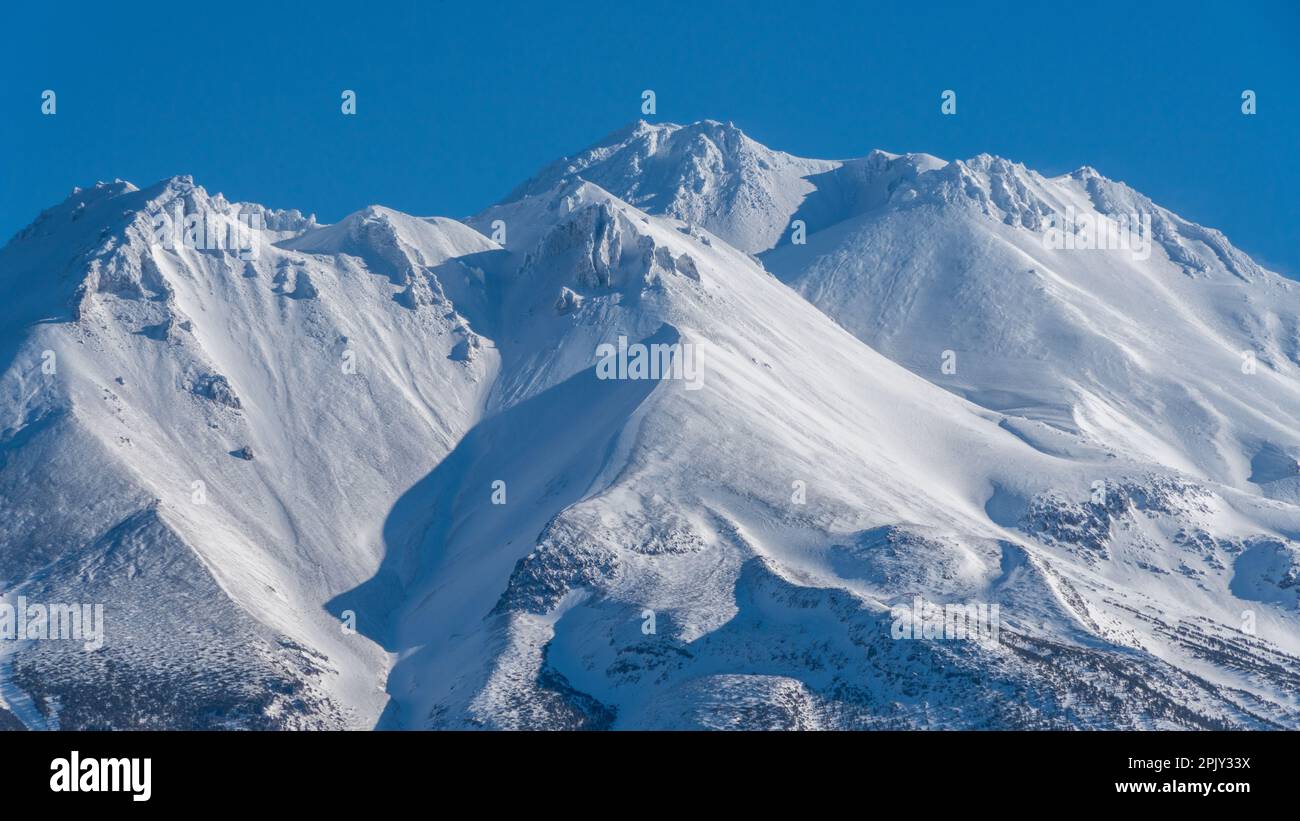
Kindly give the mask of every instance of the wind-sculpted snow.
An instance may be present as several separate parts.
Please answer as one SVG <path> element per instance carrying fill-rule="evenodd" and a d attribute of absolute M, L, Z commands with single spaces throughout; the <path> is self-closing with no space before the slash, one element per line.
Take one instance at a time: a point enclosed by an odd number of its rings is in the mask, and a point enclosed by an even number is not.
<path fill-rule="evenodd" d="M 226 201 L 181 177 L 141 190 L 121 182 L 75 192 L 0 250 L 0 576 L 4 600 L 102 602 L 104 645 L 0 641 L 0 726 L 283 728 L 1300 728 L 1300 489 L 1295 289 L 1207 230 L 1088 169 L 1050 180 L 1001 157 L 954 161 L 877 151 L 853 160 L 804 160 L 765 148 L 728 124 L 635 125 L 548 169 L 467 223 L 368 207 L 328 226 L 300 213 Z M 1081 249 L 1047 233 L 1067 213 L 1117 219 L 1133 210 L 1151 217 L 1148 248 Z M 179 210 L 227 226 L 253 216 L 261 226 L 247 247 L 164 246 L 154 234 L 156 215 Z"/>

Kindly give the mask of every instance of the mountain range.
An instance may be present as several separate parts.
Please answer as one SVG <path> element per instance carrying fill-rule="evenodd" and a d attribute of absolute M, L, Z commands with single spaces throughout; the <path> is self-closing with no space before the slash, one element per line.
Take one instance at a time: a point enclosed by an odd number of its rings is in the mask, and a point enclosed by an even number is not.
<path fill-rule="evenodd" d="M 0 641 L 0 725 L 35 729 L 164 728 L 819 729 L 1300 728 L 1300 291 L 1227 241 L 1088 167 L 1054 178 L 989 154 L 959 161 L 878 151 L 843 162 L 799 158 L 762 146 L 729 123 L 634 124 L 544 169 L 497 204 L 466 220 L 416 216 L 373 205 L 328 226 L 298 212 L 230 201 L 181 176 L 141 189 L 121 180 L 75 191 L 0 249 L 0 594 L 4 601 L 103 603 L 104 646 L 48 640 Z M 179 213 L 221 227 L 253 218 L 250 246 L 159 242 L 159 215 Z M 925 612 L 979 613 L 996 619 L 994 639 L 922 631 Z M 660 350 L 694 366 L 642 379 L 626 360 L 611 373 L 603 358 Z"/>

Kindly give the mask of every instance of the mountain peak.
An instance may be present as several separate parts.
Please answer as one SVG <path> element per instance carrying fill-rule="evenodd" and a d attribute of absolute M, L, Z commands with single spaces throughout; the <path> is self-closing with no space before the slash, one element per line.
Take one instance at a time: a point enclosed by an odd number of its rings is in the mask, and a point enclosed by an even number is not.
<path fill-rule="evenodd" d="M 746 136 L 742 130 L 731 121 L 722 121 L 709 118 L 683 123 L 667 121 L 652 122 L 642 117 L 620 128 L 613 131 L 590 146 L 588 150 L 597 146 L 618 144 L 629 138 L 649 133 L 670 133 L 680 131 L 700 133 L 732 134 Z"/>
<path fill-rule="evenodd" d="M 649 213 L 661 214 L 709 229 L 740 249 L 754 253 L 774 245 L 805 194 L 814 187 L 805 178 L 836 168 L 839 162 L 808 160 L 772 150 L 748 137 L 733 123 L 707 119 L 685 125 L 670 123 L 651 124 L 641 119 L 572 157 L 551 164 L 508 196 L 505 203 L 551 191 L 564 180 L 577 178 L 592 182 L 620 199 Z"/>

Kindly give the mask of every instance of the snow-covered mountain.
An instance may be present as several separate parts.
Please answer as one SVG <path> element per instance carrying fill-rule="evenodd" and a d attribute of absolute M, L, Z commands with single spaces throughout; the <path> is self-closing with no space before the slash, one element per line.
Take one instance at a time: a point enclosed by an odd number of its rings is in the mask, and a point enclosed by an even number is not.
<path fill-rule="evenodd" d="M 1300 284 L 1262 269 L 1218 232 L 1191 223 L 1088 167 L 1051 180 L 1013 162 L 986 155 L 948 164 L 929 155 L 874 152 L 862 159 L 832 162 L 805 160 L 766 149 L 730 125 L 708 122 L 686 127 L 641 123 L 539 174 L 539 183 L 579 175 L 654 213 L 687 220 L 762 258 L 764 265 L 861 340 L 927 379 L 988 408 L 1089 438 L 1192 474 L 1248 489 L 1251 485 L 1294 498 L 1295 462 L 1300 450 L 1300 429 L 1295 412 L 1300 393 Z M 1135 224 L 1132 247 L 1085 248 L 1093 225 L 1109 225 L 1114 240 L 1123 224 Z M 1067 246 L 1045 227 L 1069 216 L 1081 240 Z M 647 181 L 671 181 L 670 193 L 646 191 Z M 736 204 L 760 204 L 761 221 Z M 799 221 L 805 242 L 792 241 Z"/>
<path fill-rule="evenodd" d="M 108 626 L 104 650 L 91 655 L 55 642 L 36 642 L 7 657 L 5 697 L 13 709 L 28 700 L 27 720 L 69 726 L 368 726 L 382 704 L 383 652 L 343 634 L 321 602 L 365 578 L 384 553 L 381 527 L 394 498 L 437 465 L 479 418 L 497 365 L 441 290 L 473 280 L 472 260 L 495 249 L 491 242 L 458 222 L 421 220 L 373 207 L 326 228 L 292 213 L 232 204 L 179 177 L 141 191 L 121 182 L 79 191 L 41 217 L 0 252 L 7 346 L 0 395 L 0 576 L 8 599 L 63 602 L 104 601 Z M 192 214 L 264 214 L 256 254 L 156 245 L 150 218 L 179 206 Z"/>
<path fill-rule="evenodd" d="M 958 162 L 877 152 L 853 161 L 804 160 L 765 148 L 728 124 L 686 126 L 637 124 L 548 169 L 466 224 L 370 207 L 328 227 L 295 213 L 227 202 L 180 177 L 141 192 L 122 182 L 77 192 L 0 250 L 4 353 L 0 405 L 0 585 L 7 599 L 105 602 L 106 642 L 97 652 L 55 642 L 0 643 L 0 717 L 32 726 L 477 727 L 1300 727 L 1300 507 L 1296 507 L 1295 291 L 1217 235 L 1088 170 L 1051 181 L 997 157 Z M 1051 248 L 1042 226 L 1071 208 L 1074 215 L 1150 213 L 1152 253 Z M 260 217 L 255 251 L 159 247 L 150 220 L 179 206 L 185 214 Z M 908 635 L 902 616 L 929 604 L 994 614 L 995 641 Z M 609 378 L 608 356 L 640 342 L 677 354 L 678 369 L 654 378 Z"/>

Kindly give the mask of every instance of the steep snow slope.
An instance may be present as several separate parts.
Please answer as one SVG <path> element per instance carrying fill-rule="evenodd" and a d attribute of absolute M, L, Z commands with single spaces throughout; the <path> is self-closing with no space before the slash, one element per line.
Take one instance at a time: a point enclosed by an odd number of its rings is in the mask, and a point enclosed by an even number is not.
<path fill-rule="evenodd" d="M 497 298 L 517 323 L 500 341 L 502 370 L 489 417 L 393 511 L 398 521 L 427 512 L 429 530 L 390 542 L 385 566 L 374 580 L 331 606 L 378 600 L 372 589 L 407 591 L 380 640 L 397 655 L 383 727 L 1296 726 L 1296 617 L 1292 574 L 1299 511 L 1191 482 L 1064 437 L 1057 454 L 1033 447 L 1001 417 L 944 392 L 870 350 L 756 266 L 747 255 L 678 220 L 648 216 L 590 183 L 571 182 L 488 209 L 475 223 L 505 222 L 510 233 Z M 1004 623 L 1001 644 L 891 639 L 890 609 L 916 596 L 935 602 L 999 602 Z M 591 364 L 596 346 L 619 338 L 693 344 L 703 372 L 698 390 L 681 381 L 602 380 Z M 1248 575 L 1268 591 L 1268 607 L 1229 590 Z M 1261 609 L 1259 638 L 1235 629 L 1245 607 Z M 1238 554 L 1270 555 L 1268 572 L 1232 567 Z M 1111 494 L 1096 504 L 1090 489 L 1100 479 Z"/>
<path fill-rule="evenodd" d="M 60 643 L 31 642 L 7 657 L 8 677 L 36 702 L 42 723 L 64 726 L 370 726 L 381 707 L 384 658 L 368 641 L 346 634 L 320 605 L 372 573 L 382 554 L 381 523 L 395 499 L 452 448 L 480 412 L 497 360 L 490 350 L 479 350 L 474 332 L 439 286 L 443 273 L 460 287 L 473 276 L 447 260 L 492 251 L 492 243 L 460 224 L 415 219 L 373 208 L 322 228 L 298 215 L 229 203 L 178 177 L 141 192 L 122 182 L 77 192 L 0 251 L 0 280 L 8 320 L 0 395 L 0 576 L 8 600 L 104 602 L 108 624 L 104 651 L 87 656 Z M 188 214 L 262 214 L 266 227 L 248 260 L 231 251 L 155 244 L 151 220 L 178 207 Z"/>
<path fill-rule="evenodd" d="M 1089 169 L 1051 181 L 1015 164 L 985 156 L 922 174 L 875 210 L 811 233 L 806 246 L 786 245 L 765 256 L 765 264 L 862 340 L 927 378 L 989 408 L 1043 423 L 1192 474 L 1248 490 L 1295 476 L 1300 430 L 1295 411 L 1300 404 L 1300 286 L 1259 268 L 1216 232 L 1183 221 L 1120 183 L 1108 182 Z M 1119 225 L 1125 214 L 1149 221 L 1138 248 L 1054 248 L 1042 225 L 1075 213 L 1076 222 Z M 1278 454 L 1273 470 L 1257 470 L 1261 455 Z M 954 367 L 943 370 L 945 350 Z"/>
<path fill-rule="evenodd" d="M 1205 478 L 1284 498 L 1296 498 L 1300 437 L 1295 410 L 1300 399 L 1300 285 L 1262 269 L 1217 232 L 1191 223 L 1089 168 L 1050 181 L 1017 164 L 986 155 L 950 164 L 924 154 L 894 155 L 876 151 L 861 159 L 835 162 L 798 159 L 764 147 L 729 125 L 706 122 L 688 126 L 638 124 L 545 171 L 517 192 L 518 196 L 569 178 L 588 179 L 652 213 L 683 219 L 763 258 L 763 264 L 863 341 L 917 373 L 990 409 L 1018 417 L 1015 427 L 1032 432 L 1043 424 Z M 1110 220 L 1112 246 L 1129 215 L 1137 219 L 1139 247 L 1084 248 L 1091 226 Z M 1053 243 L 1047 226 L 1064 225 L 1071 216 L 1079 239 Z M 795 241 L 797 223 L 807 243 Z"/>

